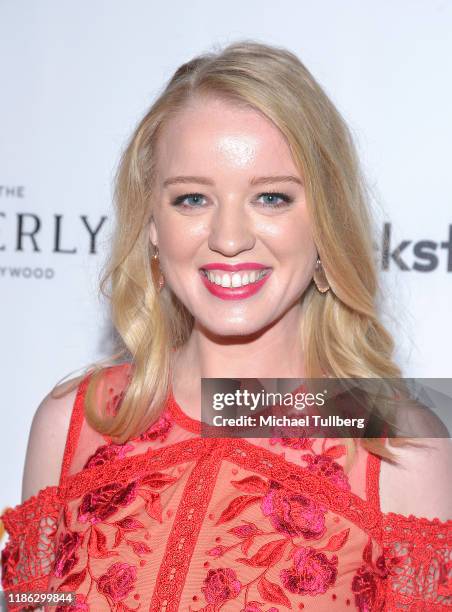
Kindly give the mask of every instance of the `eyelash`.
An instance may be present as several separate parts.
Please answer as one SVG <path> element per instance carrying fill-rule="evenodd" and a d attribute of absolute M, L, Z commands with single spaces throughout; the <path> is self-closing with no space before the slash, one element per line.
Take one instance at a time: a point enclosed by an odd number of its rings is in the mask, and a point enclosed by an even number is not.
<path fill-rule="evenodd" d="M 272 191 L 267 191 L 259 194 L 258 199 L 264 196 L 270 195 L 271 196 L 276 196 L 284 202 L 277 204 L 272 204 L 262 205 L 266 208 L 273 208 L 273 209 L 286 207 L 293 202 L 293 198 L 286 194 L 280 192 Z M 204 197 L 201 193 L 189 193 L 188 194 L 184 194 L 175 198 L 171 203 L 173 206 L 177 206 L 185 208 L 199 208 L 199 206 L 192 206 L 184 204 L 183 205 L 183 201 L 188 198 L 195 197 Z"/>

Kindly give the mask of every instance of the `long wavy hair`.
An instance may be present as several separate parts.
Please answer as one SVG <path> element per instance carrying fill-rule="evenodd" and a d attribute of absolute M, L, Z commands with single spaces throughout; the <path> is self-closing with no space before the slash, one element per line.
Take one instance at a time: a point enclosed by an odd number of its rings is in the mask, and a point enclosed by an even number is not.
<path fill-rule="evenodd" d="M 154 185 L 157 139 L 162 136 L 166 124 L 189 102 L 210 95 L 258 110 L 274 123 L 286 138 L 294 160 L 305 180 L 306 198 L 315 243 L 331 289 L 322 295 L 311 282 L 302 297 L 303 323 L 300 332 L 300 348 L 304 351 L 305 377 L 370 378 L 384 379 L 401 377 L 401 371 L 393 360 L 394 340 L 380 320 L 377 312 L 381 289 L 378 279 L 374 235 L 374 222 L 370 214 L 369 195 L 351 134 L 344 120 L 322 88 L 295 54 L 285 49 L 243 39 L 228 45 L 224 49 L 199 55 L 179 67 L 138 125 L 122 155 L 116 177 L 115 198 L 116 222 L 111 251 L 101 282 L 101 292 L 110 299 L 112 321 L 120 343 L 109 363 L 131 362 L 131 372 L 118 409 L 113 416 L 99 406 L 97 390 L 107 369 L 105 361 L 90 365 L 91 376 L 86 395 L 85 414 L 90 426 L 121 444 L 146 430 L 158 417 L 170 391 L 172 350 L 187 341 L 193 328 L 194 318 L 166 285 L 160 294 L 155 290 L 150 270 L 151 246 L 149 236 L 149 223 L 155 206 Z M 394 458 L 380 438 L 363 438 L 360 443 L 370 451 L 388 459 Z"/>

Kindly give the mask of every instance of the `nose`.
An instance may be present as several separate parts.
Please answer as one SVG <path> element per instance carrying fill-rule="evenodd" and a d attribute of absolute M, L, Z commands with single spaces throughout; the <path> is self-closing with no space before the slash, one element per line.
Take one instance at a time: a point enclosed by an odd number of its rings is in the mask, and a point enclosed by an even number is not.
<path fill-rule="evenodd" d="M 208 245 L 211 250 L 222 254 L 226 256 L 231 257 L 243 251 L 251 250 L 254 246 L 256 240 L 255 233 L 251 219 L 249 219 L 240 202 L 230 200 L 226 202 L 222 202 L 215 212 L 211 219 L 211 223 L 209 231 L 209 236 Z"/>

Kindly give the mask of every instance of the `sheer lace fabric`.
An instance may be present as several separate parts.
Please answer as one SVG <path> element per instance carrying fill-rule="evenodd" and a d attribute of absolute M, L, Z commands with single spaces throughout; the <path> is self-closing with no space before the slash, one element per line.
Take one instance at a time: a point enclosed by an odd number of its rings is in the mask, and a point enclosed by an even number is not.
<path fill-rule="evenodd" d="M 10 537 L 2 554 L 2 582 L 6 595 L 33 591 L 76 592 L 76 604 L 44 608 L 56 612 L 116 610 L 211 612 L 222 611 L 255 612 L 309 611 L 452 610 L 452 523 L 380 512 L 378 489 L 379 459 L 360 447 L 351 470 L 345 473 L 346 448 L 340 439 L 267 439 L 201 438 L 199 423 L 185 415 L 171 394 L 160 419 L 138 438 L 118 446 L 91 429 L 82 415 L 87 378 L 80 384 L 73 411 L 59 486 L 43 488 L 38 495 L 5 512 L 1 518 Z M 113 409 L 120 399 L 128 374 L 127 365 L 111 368 L 104 389 Z M 27 609 L 27 605 L 10 603 L 9 610 Z"/>

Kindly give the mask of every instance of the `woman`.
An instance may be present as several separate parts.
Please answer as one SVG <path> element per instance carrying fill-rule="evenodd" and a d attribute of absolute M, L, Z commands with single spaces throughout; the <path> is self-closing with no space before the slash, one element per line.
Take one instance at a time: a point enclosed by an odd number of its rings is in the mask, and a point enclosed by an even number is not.
<path fill-rule="evenodd" d="M 2 515 L 10 539 L 3 554 L 3 584 L 7 597 L 22 592 L 76 593 L 76 603 L 55 610 L 263 611 L 302 610 L 444 610 L 450 608 L 451 528 L 447 439 L 430 440 L 430 448 L 392 444 L 382 439 L 274 438 L 216 438 L 200 436 L 200 378 L 278 378 L 331 377 L 384 378 L 401 376 L 392 358 L 393 341 L 377 316 L 378 284 L 365 191 L 351 137 L 339 114 L 314 78 L 290 51 L 244 40 L 214 54 L 206 54 L 181 66 L 138 126 L 122 158 L 116 182 L 117 223 L 110 264 L 102 286 L 111 281 L 112 320 L 125 348 L 109 366 L 99 366 L 42 401 L 32 425 L 24 474 L 23 503 Z M 48 457 L 49 436 L 54 452 Z"/>

